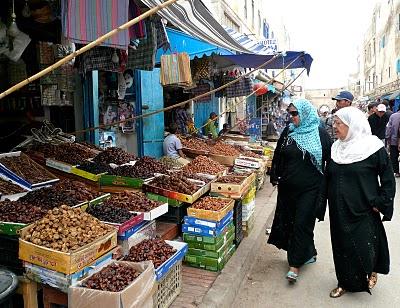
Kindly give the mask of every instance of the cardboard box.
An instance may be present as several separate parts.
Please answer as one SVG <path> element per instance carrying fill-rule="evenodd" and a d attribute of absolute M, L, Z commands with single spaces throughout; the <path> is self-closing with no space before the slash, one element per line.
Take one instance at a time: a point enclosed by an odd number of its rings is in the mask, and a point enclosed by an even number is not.
<path fill-rule="evenodd" d="M 186 255 L 185 260 L 186 263 L 191 266 L 208 270 L 213 271 L 221 271 L 229 260 L 231 256 L 232 256 L 236 249 L 235 245 L 232 245 L 225 254 L 225 255 L 217 259 L 206 257 L 196 256 L 190 255 Z"/>
<path fill-rule="evenodd" d="M 24 262 L 25 274 L 30 280 L 35 281 L 39 283 L 49 285 L 49 286 L 60 290 L 65 293 L 67 293 L 70 286 L 74 286 L 93 273 L 98 269 L 112 262 L 113 252 L 114 251 L 110 251 L 103 256 L 96 260 L 92 263 L 81 270 L 75 273 L 69 275 L 47 269 L 43 267 L 26 262 Z"/>
<path fill-rule="evenodd" d="M 71 169 L 71 173 L 78 176 L 91 181 L 95 182 L 99 182 L 102 175 L 105 175 L 106 173 L 95 174 L 79 169 L 79 166 L 73 166 Z"/>
<path fill-rule="evenodd" d="M 142 188 L 142 186 L 145 181 L 144 179 L 135 178 L 119 176 L 104 174 L 106 175 L 101 175 L 100 180 L 100 186 L 113 186 L 120 187 L 139 188 L 137 189 Z"/>
<path fill-rule="evenodd" d="M 150 222 L 149 222 L 141 228 L 134 234 L 128 238 L 127 239 L 123 239 L 120 237 L 118 237 L 118 245 L 120 245 L 121 246 L 123 255 L 127 255 L 129 253 L 129 249 L 133 246 L 137 245 L 137 244 L 146 239 L 155 238 L 156 236 L 156 221 L 152 221 Z"/>
<path fill-rule="evenodd" d="M 233 221 L 233 213 L 231 210 L 231 214 L 226 216 L 228 217 L 224 220 L 222 225 L 217 227 L 210 227 L 201 225 L 197 225 L 183 224 L 182 227 L 182 232 L 186 233 L 199 235 L 204 236 L 218 236 L 222 234 L 223 233 L 226 226 Z"/>
<path fill-rule="evenodd" d="M 165 241 L 165 242 L 173 247 L 177 250 L 175 254 L 162 264 L 155 270 L 156 276 L 156 280 L 159 281 L 168 274 L 169 270 L 178 262 L 182 260 L 185 256 L 188 250 L 188 246 L 185 242 L 169 241 Z"/>
<path fill-rule="evenodd" d="M 217 259 L 223 257 L 223 256 L 232 245 L 235 237 L 233 233 L 227 240 L 218 250 L 214 251 L 213 251 L 202 249 L 191 248 L 189 247 L 188 251 L 188 255 L 193 255 L 207 257 Z"/>
<path fill-rule="evenodd" d="M 230 200 L 229 204 L 227 204 L 224 208 L 219 211 L 212 211 L 208 210 L 198 209 L 191 207 L 188 208 L 187 211 L 188 216 L 190 216 L 201 219 L 215 221 L 219 221 L 223 219 L 228 213 L 230 211 L 232 211 L 234 204 L 234 200 Z"/>
<path fill-rule="evenodd" d="M 223 228 L 221 227 L 227 224 L 225 222 L 231 219 L 229 218 L 233 216 L 233 212 L 231 211 L 226 214 L 226 215 L 222 220 L 218 221 L 213 221 L 209 220 L 199 219 L 195 217 L 187 216 L 184 217 L 184 223 L 188 225 L 198 226 L 202 226 L 210 228 L 219 229 Z"/>
<path fill-rule="evenodd" d="M 93 308 L 108 307 L 117 308 L 140 307 L 152 308 L 153 304 L 152 297 L 156 291 L 154 267 L 152 262 L 133 263 L 133 262 L 114 261 L 114 263 L 127 265 L 141 272 L 141 275 L 137 278 L 128 286 L 120 292 L 114 292 L 95 290 L 86 288 L 79 286 L 73 286 L 68 289 L 68 306 L 76 308 Z"/>
<path fill-rule="evenodd" d="M 210 154 L 209 157 L 210 158 L 219 163 L 229 167 L 234 166 L 237 156 L 229 156 L 213 154 Z"/>
<path fill-rule="evenodd" d="M 135 213 L 144 215 L 144 220 L 149 221 L 151 221 L 159 217 L 168 212 L 168 203 L 164 203 L 158 207 L 148 212 L 142 212 L 144 213 L 138 212 L 133 212 Z"/>
<path fill-rule="evenodd" d="M 20 230 L 26 227 L 28 224 L 19 223 L 7 222 L 0 222 L 0 234 L 12 235 L 16 235 L 19 234 L 19 230 Z"/>
<path fill-rule="evenodd" d="M 235 232 L 235 228 L 232 222 L 225 229 L 223 233 L 217 237 L 203 236 L 196 235 L 185 233 L 183 233 L 183 240 L 188 244 L 189 248 L 201 249 L 206 250 L 212 251 L 216 251 L 223 246 L 226 242 Z"/>
<path fill-rule="evenodd" d="M 168 203 L 169 206 L 178 207 L 182 205 L 183 203 L 182 201 L 171 199 L 167 197 L 148 192 L 146 195 L 150 200 L 158 201 L 164 203 Z"/>
<path fill-rule="evenodd" d="M 145 226 L 150 222 L 142 220 L 142 222 L 136 225 L 122 233 L 118 234 L 118 239 L 125 240 L 132 236 L 134 234 L 143 227 Z"/>
<path fill-rule="evenodd" d="M 40 246 L 24 240 L 20 237 L 19 241 L 19 259 L 34 264 L 59 272 L 66 274 L 71 274 L 81 270 L 109 251 L 116 247 L 117 243 L 117 229 L 111 231 L 107 234 L 91 243 L 84 246 L 70 253 L 66 253 Z M 21 229 L 21 237 L 30 232 L 31 225 Z"/>
<path fill-rule="evenodd" d="M 66 163 L 49 158 L 47 158 L 46 161 L 46 166 L 66 173 L 72 173 L 72 168 L 75 166 Z"/>
<path fill-rule="evenodd" d="M 258 169 L 259 169 L 261 165 L 260 162 L 256 161 L 252 159 L 251 160 L 248 158 L 244 157 L 240 157 L 235 160 L 235 165 L 249 168 Z"/>

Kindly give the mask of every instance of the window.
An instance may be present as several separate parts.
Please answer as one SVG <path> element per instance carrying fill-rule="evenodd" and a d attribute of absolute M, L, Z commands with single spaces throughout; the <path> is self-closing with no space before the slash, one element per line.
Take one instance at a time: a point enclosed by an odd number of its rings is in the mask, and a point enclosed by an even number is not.
<path fill-rule="evenodd" d="M 264 19 L 263 24 L 264 24 L 263 27 L 263 34 L 264 38 L 269 39 L 269 25 L 266 20 L 267 19 Z"/>
<path fill-rule="evenodd" d="M 225 11 L 223 18 L 223 24 L 228 27 L 236 31 L 236 32 L 240 32 L 240 27 Z"/>
<path fill-rule="evenodd" d="M 246 20 L 247 18 L 247 0 L 244 0 L 244 16 Z"/>
<path fill-rule="evenodd" d="M 261 14 L 259 10 L 258 13 L 258 31 L 257 31 L 260 35 L 261 31 Z"/>
<path fill-rule="evenodd" d="M 385 35 L 384 35 L 381 40 L 381 48 L 385 48 Z"/>
<path fill-rule="evenodd" d="M 254 0 L 252 0 L 252 26 L 254 29 L 255 17 L 255 5 Z"/>

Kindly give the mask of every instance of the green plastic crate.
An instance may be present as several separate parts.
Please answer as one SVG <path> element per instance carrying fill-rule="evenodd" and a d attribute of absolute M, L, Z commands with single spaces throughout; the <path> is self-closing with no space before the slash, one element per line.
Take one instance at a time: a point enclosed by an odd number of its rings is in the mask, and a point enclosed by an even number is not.
<path fill-rule="evenodd" d="M 215 251 L 222 247 L 227 240 L 234 232 L 235 227 L 231 222 L 227 227 L 225 232 L 217 237 L 209 236 L 203 236 L 195 235 L 187 233 L 183 233 L 183 238 L 184 242 L 188 243 L 189 247 L 199 249 L 203 249 L 208 250 Z M 191 245 L 195 243 L 197 245 Z"/>
<path fill-rule="evenodd" d="M 148 198 L 155 201 L 159 201 L 163 203 L 168 203 L 169 206 L 175 207 L 179 207 L 183 205 L 183 202 L 182 202 L 178 200 L 167 198 L 167 197 L 148 192 L 147 194 L 146 192 L 147 198 Z"/>
<path fill-rule="evenodd" d="M 186 255 L 185 257 L 185 261 L 187 265 L 211 271 L 221 271 L 229 260 L 235 251 L 236 249 L 235 245 L 232 245 L 227 252 L 222 258 L 216 259 L 205 257 Z"/>
<path fill-rule="evenodd" d="M 205 250 L 201 249 L 189 248 L 187 254 L 191 255 L 207 257 L 218 259 L 224 256 L 232 245 L 233 243 L 234 238 L 234 234 L 232 234 L 224 244 L 216 251 Z"/>

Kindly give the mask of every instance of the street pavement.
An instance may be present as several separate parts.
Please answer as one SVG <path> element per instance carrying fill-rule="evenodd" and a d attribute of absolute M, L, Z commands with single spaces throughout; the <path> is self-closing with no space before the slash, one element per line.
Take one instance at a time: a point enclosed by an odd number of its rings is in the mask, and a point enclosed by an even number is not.
<path fill-rule="evenodd" d="M 253 266 L 241 285 L 233 306 L 250 308 L 255 307 L 344 307 L 369 307 L 373 308 L 386 307 L 400 307 L 400 236 L 399 227 L 400 211 L 396 208 L 400 203 L 400 179 L 396 179 L 397 183 L 397 193 L 395 201 L 395 212 L 392 221 L 384 223 L 388 238 L 391 257 L 391 270 L 389 275 L 379 275 L 378 282 L 371 295 L 365 292 L 361 293 L 347 293 L 336 299 L 329 298 L 329 292 L 336 287 L 336 279 L 332 257 L 328 213 L 326 214 L 325 221 L 316 224 L 315 233 L 315 240 L 318 253 L 318 259 L 316 263 L 301 268 L 300 277 L 295 285 L 290 285 L 285 278 L 288 269 L 285 251 L 278 250 L 274 246 L 266 244 L 266 237 L 259 238 L 262 242 Z M 271 197 L 276 199 L 276 191 Z M 268 220 L 272 222 L 272 213 Z"/>

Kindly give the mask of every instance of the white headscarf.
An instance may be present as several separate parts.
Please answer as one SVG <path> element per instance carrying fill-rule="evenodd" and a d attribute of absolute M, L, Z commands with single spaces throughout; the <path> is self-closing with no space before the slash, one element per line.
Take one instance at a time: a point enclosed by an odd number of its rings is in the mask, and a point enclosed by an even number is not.
<path fill-rule="evenodd" d="M 344 141 L 339 139 L 333 143 L 331 151 L 332 160 L 339 164 L 349 164 L 361 161 L 367 158 L 378 151 L 378 150 L 384 146 L 381 140 L 377 136 L 372 135 L 370 126 L 364 114 L 358 109 L 354 107 L 345 107 L 336 112 L 335 114 L 343 123 L 349 127 L 349 131 Z"/>

